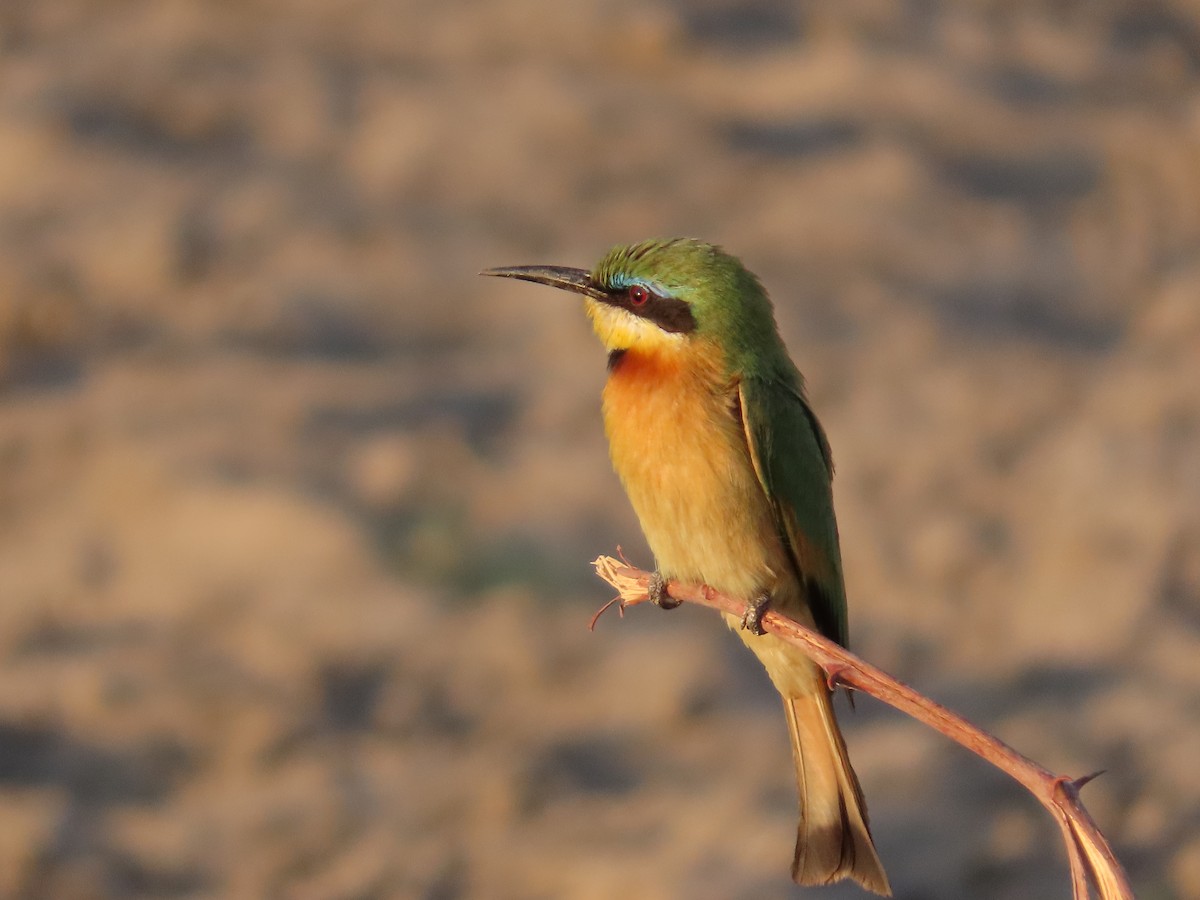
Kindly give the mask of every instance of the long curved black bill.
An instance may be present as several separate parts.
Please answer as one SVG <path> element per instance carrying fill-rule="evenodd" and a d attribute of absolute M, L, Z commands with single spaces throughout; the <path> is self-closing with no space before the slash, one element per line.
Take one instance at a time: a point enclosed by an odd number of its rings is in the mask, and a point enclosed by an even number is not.
<path fill-rule="evenodd" d="M 602 300 L 607 296 L 604 291 L 592 282 L 589 271 L 579 269 L 554 266 L 513 266 L 492 268 L 481 271 L 480 275 L 518 279 L 550 286 Z"/>

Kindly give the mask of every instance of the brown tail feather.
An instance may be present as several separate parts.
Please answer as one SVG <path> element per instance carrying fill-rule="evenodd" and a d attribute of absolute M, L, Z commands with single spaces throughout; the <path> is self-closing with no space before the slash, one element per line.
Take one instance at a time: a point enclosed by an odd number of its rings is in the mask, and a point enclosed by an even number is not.
<path fill-rule="evenodd" d="M 885 896 L 892 895 L 888 879 L 876 852 L 870 833 L 865 802 L 834 715 L 829 692 L 821 688 L 810 694 L 783 698 L 791 735 L 800 801 L 800 817 L 792 876 L 797 883 L 807 885 L 827 884 L 850 877 L 866 889 Z"/>

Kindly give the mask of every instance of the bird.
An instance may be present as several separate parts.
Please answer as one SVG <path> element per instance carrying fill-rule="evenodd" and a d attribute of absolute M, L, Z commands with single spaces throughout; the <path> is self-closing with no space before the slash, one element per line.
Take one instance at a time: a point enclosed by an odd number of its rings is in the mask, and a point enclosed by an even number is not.
<path fill-rule="evenodd" d="M 832 707 L 832 688 L 823 670 L 800 650 L 761 629 L 761 617 L 769 606 L 845 646 L 848 641 L 846 594 L 832 491 L 833 464 L 829 443 L 807 397 L 804 379 L 791 359 L 777 327 L 773 305 L 759 279 L 735 257 L 714 244 L 688 238 L 654 239 L 613 247 L 591 270 L 531 264 L 487 269 L 479 274 L 547 285 L 582 296 L 587 317 L 608 355 L 601 409 L 612 461 L 656 561 L 649 597 L 662 607 L 678 605 L 663 589 L 669 579 L 702 584 L 747 601 L 744 616 L 723 615 L 762 664 L 783 699 L 795 766 L 800 813 L 791 875 L 801 885 L 829 884 L 847 878 L 876 893 L 890 897 L 890 885 L 871 836 L 865 800 Z"/>

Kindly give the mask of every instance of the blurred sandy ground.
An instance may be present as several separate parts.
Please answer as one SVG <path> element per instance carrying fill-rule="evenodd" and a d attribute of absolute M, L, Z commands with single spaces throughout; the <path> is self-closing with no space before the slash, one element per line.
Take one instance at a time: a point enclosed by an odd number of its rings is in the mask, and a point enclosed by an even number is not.
<path fill-rule="evenodd" d="M 5 0 L 0 14 L 0 898 L 776 898 L 800 895 L 786 879 L 796 811 L 781 714 L 756 666 L 710 614 L 641 609 L 588 635 L 587 618 L 609 596 L 586 562 L 618 544 L 649 562 L 606 458 L 597 409 L 604 364 L 576 304 L 549 292 L 475 278 L 483 265 L 544 262 L 589 266 L 612 242 L 686 233 L 725 243 L 763 277 L 833 442 L 856 648 L 1063 773 L 1109 770 L 1085 795 L 1145 898 L 1200 898 L 1200 9 L 1194 3 L 714 2 L 108 2 Z M 883 854 L 900 898 L 1066 896 L 1066 871 L 1054 826 L 1012 783 L 907 721 L 866 700 L 845 720 Z"/>

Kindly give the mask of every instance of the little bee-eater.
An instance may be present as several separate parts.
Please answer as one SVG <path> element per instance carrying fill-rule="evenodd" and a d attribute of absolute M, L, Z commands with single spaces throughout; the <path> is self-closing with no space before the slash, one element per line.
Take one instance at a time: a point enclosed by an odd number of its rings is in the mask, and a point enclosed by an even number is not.
<path fill-rule="evenodd" d="M 847 877 L 882 895 L 891 891 L 870 834 L 864 798 L 833 712 L 830 687 L 821 669 L 802 652 L 761 630 L 760 619 L 767 604 L 842 644 L 847 642 L 846 598 L 831 488 L 833 465 L 826 437 L 806 398 L 803 379 L 789 357 L 775 323 L 772 305 L 758 279 L 735 258 L 715 246 L 690 239 L 652 240 L 613 248 L 592 271 L 552 266 L 522 266 L 491 269 L 481 273 L 545 284 L 583 295 L 587 315 L 608 353 L 609 373 L 603 395 L 603 415 L 613 463 L 639 519 L 658 566 L 651 593 L 660 605 L 674 605 L 661 589 L 665 578 L 704 583 L 728 595 L 747 598 L 746 615 L 726 618 L 765 667 L 784 701 L 799 788 L 800 818 L 791 876 L 800 884 L 827 884 Z"/>

